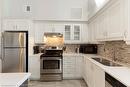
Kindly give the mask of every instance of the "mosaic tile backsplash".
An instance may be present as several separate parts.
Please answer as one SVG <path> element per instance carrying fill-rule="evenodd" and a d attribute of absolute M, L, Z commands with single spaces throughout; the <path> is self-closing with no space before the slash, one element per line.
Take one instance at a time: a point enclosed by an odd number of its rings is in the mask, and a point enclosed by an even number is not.
<path fill-rule="evenodd" d="M 104 44 L 100 45 L 98 45 L 98 54 L 102 56 L 107 58 L 112 59 L 115 57 L 116 61 L 119 62 L 127 64 L 130 64 L 130 45 L 128 45 L 123 41 L 112 41 L 110 42 L 105 42 Z"/>
<path fill-rule="evenodd" d="M 116 61 L 119 62 L 124 63 L 130 65 L 130 45 L 128 45 L 123 41 L 112 41 L 108 42 L 104 42 L 104 44 L 99 44 L 98 47 L 98 55 L 100 55 L 106 58 L 111 59 L 112 60 L 115 56 Z M 79 48 L 81 46 L 77 44 L 65 44 L 66 48 L 66 51 L 63 52 L 68 53 L 75 53 L 76 48 Z"/>
<path fill-rule="evenodd" d="M 63 52 L 68 53 L 75 53 L 77 47 L 78 48 L 81 46 L 77 44 L 66 44 L 64 45 L 66 48 L 67 49 Z"/>

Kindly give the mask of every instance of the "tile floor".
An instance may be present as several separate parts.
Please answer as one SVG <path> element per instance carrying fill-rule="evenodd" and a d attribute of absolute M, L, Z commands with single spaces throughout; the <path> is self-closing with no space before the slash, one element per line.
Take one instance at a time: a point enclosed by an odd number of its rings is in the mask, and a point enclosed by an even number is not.
<path fill-rule="evenodd" d="M 62 80 L 64 81 L 52 82 L 46 82 L 34 81 L 30 81 L 29 83 L 29 87 L 87 87 L 86 82 L 85 84 L 84 80 Z"/>

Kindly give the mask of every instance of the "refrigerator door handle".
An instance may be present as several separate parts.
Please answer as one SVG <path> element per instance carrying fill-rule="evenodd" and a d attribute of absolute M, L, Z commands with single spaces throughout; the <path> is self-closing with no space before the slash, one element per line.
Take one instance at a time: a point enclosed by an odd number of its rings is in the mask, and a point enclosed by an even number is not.
<path fill-rule="evenodd" d="M 2 40 L 1 49 L 1 60 L 4 61 L 5 54 L 4 45 L 4 33 L 2 33 L 1 36 L 1 42 Z"/>

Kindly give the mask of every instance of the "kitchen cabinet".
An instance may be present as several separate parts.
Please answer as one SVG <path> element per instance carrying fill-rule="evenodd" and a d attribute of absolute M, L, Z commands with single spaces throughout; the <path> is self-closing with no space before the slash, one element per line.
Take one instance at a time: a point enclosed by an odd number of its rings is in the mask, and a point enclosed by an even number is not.
<path fill-rule="evenodd" d="M 2 60 L 0 58 L 0 74 L 2 71 Z"/>
<path fill-rule="evenodd" d="M 74 24 L 70 25 L 71 24 L 65 24 L 64 31 L 64 35 L 65 43 L 80 43 L 81 41 L 81 36 L 82 34 L 81 33 L 82 25 L 78 24 Z"/>
<path fill-rule="evenodd" d="M 21 31 L 19 30 L 23 31 L 27 31 L 30 30 L 31 26 L 31 21 L 30 20 L 20 19 L 4 19 L 3 22 L 3 30 L 6 31 Z"/>
<path fill-rule="evenodd" d="M 123 22 L 124 14 L 123 16 L 124 12 L 123 14 L 124 10 L 123 12 L 124 9 L 122 8 L 124 8 L 122 4 L 125 3 L 121 0 L 116 1 L 113 5 L 111 5 L 108 9 L 108 14 L 109 20 L 108 18 L 109 21 L 108 26 L 108 30 L 107 28 L 108 33 L 107 38 L 110 39 L 121 40 L 119 39 L 123 40 L 124 35 Z"/>
<path fill-rule="evenodd" d="M 93 78 L 94 83 L 94 87 L 105 87 L 105 73 L 103 69 L 102 69 L 98 66 L 94 64 L 93 63 L 94 70 L 93 75 L 94 73 L 94 80 Z"/>
<path fill-rule="evenodd" d="M 96 28 L 97 30 L 95 21 L 92 21 L 92 22 L 88 24 L 89 29 L 88 30 L 89 33 L 88 36 L 89 34 L 88 38 L 89 36 L 88 42 L 93 44 L 97 44 L 98 43 L 96 39 L 97 36 L 96 31 L 97 31 Z"/>
<path fill-rule="evenodd" d="M 74 56 L 70 55 L 72 56 L 64 56 L 63 59 L 63 79 L 77 79 L 82 78 L 82 67 L 81 69 L 82 65 L 82 56 Z"/>
<path fill-rule="evenodd" d="M 86 57 L 84 58 L 84 62 L 83 62 L 85 66 L 82 68 L 84 68 L 83 73 L 83 77 L 88 85 L 88 87 L 105 87 L 105 74 L 104 70 L 103 70 L 99 67 L 93 63 Z"/>
<path fill-rule="evenodd" d="M 49 34 L 49 32 L 52 33 L 62 33 L 63 35 L 64 31 L 64 25 L 62 24 L 58 24 L 44 23 L 41 22 L 39 23 L 40 22 L 36 23 L 38 22 L 34 23 L 35 35 L 35 43 L 44 43 L 44 33 L 48 32 Z"/>
<path fill-rule="evenodd" d="M 35 36 L 35 43 L 44 43 L 44 34 L 45 32 L 58 33 L 62 33 L 64 38 L 65 43 L 69 44 L 73 44 L 86 43 L 88 42 L 88 28 L 87 24 L 77 24 L 69 23 L 71 24 L 59 23 L 54 23 L 42 22 L 36 21 L 34 22 Z"/>
<path fill-rule="evenodd" d="M 81 56 L 76 56 L 76 73 L 75 77 L 78 78 L 82 78 L 82 71 L 83 63 L 82 65 L 83 59 L 83 57 Z"/>
<path fill-rule="evenodd" d="M 96 39 L 98 41 L 107 41 L 120 40 L 124 40 L 125 34 L 125 30 L 123 26 L 124 26 L 124 14 L 125 10 L 124 12 L 125 9 L 124 8 L 125 6 L 123 1 L 121 0 L 113 0 L 109 1 L 108 5 L 107 5 L 99 12 L 89 21 L 89 27 L 91 30 L 95 30 L 96 32 L 95 40 Z"/>
<path fill-rule="evenodd" d="M 30 79 L 33 80 L 40 80 L 40 54 L 36 54 L 36 55 L 29 56 L 28 69 L 28 70 L 31 74 L 31 75 Z"/>
<path fill-rule="evenodd" d="M 74 79 L 75 77 L 76 69 L 76 65 L 75 67 L 76 63 L 76 59 L 75 56 L 64 56 L 63 59 L 63 79 Z"/>
<path fill-rule="evenodd" d="M 94 71 L 93 73 L 94 69 L 91 62 L 90 62 L 86 57 L 84 61 L 85 65 L 84 63 L 85 67 L 84 66 L 85 70 L 84 68 L 85 72 L 84 70 L 84 76 L 83 77 L 88 85 L 88 87 L 94 87 L 94 73 L 93 75 Z"/>

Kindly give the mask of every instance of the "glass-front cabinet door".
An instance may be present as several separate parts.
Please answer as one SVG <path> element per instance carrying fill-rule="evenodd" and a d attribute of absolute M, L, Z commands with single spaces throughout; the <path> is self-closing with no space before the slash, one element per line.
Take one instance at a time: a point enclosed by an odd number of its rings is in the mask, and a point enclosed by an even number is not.
<path fill-rule="evenodd" d="M 64 28 L 64 37 L 65 43 L 80 43 L 81 39 L 81 24 L 66 24 Z"/>
<path fill-rule="evenodd" d="M 67 40 L 71 40 L 71 25 L 65 25 L 65 38 L 63 39 Z"/>
<path fill-rule="evenodd" d="M 80 40 L 80 32 L 81 28 L 80 30 L 81 26 L 79 25 L 75 25 L 73 26 L 74 32 L 73 36 L 74 34 L 73 39 L 76 40 Z"/>

